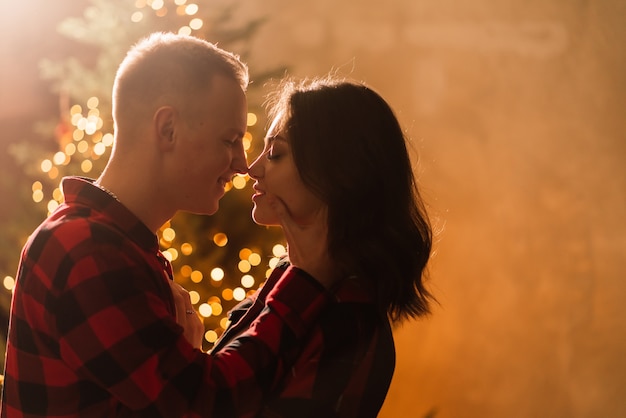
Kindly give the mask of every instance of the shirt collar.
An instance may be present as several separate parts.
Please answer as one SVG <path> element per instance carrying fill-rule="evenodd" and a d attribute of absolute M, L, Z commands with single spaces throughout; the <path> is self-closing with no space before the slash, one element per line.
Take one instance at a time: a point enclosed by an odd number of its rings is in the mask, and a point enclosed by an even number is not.
<path fill-rule="evenodd" d="M 94 184 L 94 180 L 89 178 L 71 176 L 73 177 L 64 177 L 61 182 L 61 188 L 66 203 L 76 205 L 88 207 L 97 212 L 102 216 L 107 223 L 115 225 L 119 229 L 130 239 L 135 242 L 142 248 L 152 251 L 159 251 L 158 240 L 155 234 L 127 208 L 113 196 Z"/>

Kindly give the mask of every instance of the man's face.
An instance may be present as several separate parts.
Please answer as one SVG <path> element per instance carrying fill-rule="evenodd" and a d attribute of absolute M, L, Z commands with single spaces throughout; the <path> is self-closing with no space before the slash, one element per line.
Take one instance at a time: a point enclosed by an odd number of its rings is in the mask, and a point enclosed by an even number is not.
<path fill-rule="evenodd" d="M 214 214 L 219 206 L 219 201 L 224 194 L 224 187 L 236 173 L 247 173 L 247 163 L 242 139 L 246 130 L 247 112 L 246 96 L 237 82 L 217 74 L 213 79 L 208 93 L 202 95 L 189 106 L 195 110 L 185 118 L 186 122 L 178 132 L 180 142 L 177 151 L 178 190 L 173 193 L 177 198 L 180 210 L 204 214 Z"/>

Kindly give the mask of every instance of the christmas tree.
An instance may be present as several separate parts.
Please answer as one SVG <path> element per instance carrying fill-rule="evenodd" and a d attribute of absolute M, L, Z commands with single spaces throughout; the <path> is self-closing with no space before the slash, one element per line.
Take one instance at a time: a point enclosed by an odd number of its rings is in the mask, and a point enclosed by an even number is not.
<path fill-rule="evenodd" d="M 29 186 L 20 190 L 30 213 L 37 223 L 59 205 L 63 198 L 59 187 L 61 178 L 70 174 L 97 178 L 107 161 L 113 143 L 110 96 L 115 72 L 129 47 L 141 38 L 155 31 L 170 31 L 198 36 L 240 55 L 245 63 L 250 53 L 250 39 L 263 22 L 262 17 L 241 23 L 234 20 L 234 12 L 243 5 L 233 1 L 220 5 L 211 1 L 211 6 L 189 3 L 185 0 L 126 0 L 120 1 L 90 0 L 82 16 L 64 19 L 58 29 L 63 35 L 87 46 L 90 52 L 80 57 L 69 57 L 61 61 L 42 60 L 41 72 L 59 98 L 60 117 L 56 120 L 40 122 L 40 132 L 47 132 L 48 142 L 13 146 L 11 151 Z M 209 349 L 227 325 L 226 312 L 259 286 L 285 250 L 280 230 L 263 228 L 254 224 L 251 219 L 251 184 L 248 176 L 236 176 L 228 187 L 217 214 L 207 217 L 180 212 L 158 232 L 162 250 L 172 263 L 176 280 L 189 290 L 194 304 L 204 320 L 206 330 L 204 348 Z M 258 89 L 264 80 L 284 72 L 283 67 L 264 74 L 251 73 L 249 99 L 248 130 L 243 140 L 250 158 L 261 150 L 264 121 Z M 5 271 L 4 287 L 8 296 L 14 284 L 13 272 Z M 6 253 L 1 257 L 11 257 L 12 262 L 2 261 L 2 268 L 16 265 L 20 253 L 17 248 L 14 254 Z M 30 229 L 12 232 L 9 236 L 28 236 Z M 7 297 L 2 297 L 2 307 L 5 318 L 8 312 Z"/>

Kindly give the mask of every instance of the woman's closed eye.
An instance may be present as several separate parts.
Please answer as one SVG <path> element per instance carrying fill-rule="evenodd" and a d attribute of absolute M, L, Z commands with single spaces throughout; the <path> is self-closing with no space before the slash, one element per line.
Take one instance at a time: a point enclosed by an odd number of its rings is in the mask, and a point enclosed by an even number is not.
<path fill-rule="evenodd" d="M 266 155 L 267 160 L 276 160 L 282 157 L 283 153 L 279 149 L 275 149 L 278 147 L 272 146 L 267 150 Z"/>

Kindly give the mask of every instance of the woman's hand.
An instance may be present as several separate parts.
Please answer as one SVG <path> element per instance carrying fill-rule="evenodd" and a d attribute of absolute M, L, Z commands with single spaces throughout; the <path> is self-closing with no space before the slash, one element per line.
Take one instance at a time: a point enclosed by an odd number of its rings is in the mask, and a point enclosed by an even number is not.
<path fill-rule="evenodd" d="M 172 280 L 169 281 L 173 296 L 176 308 L 176 322 L 184 328 L 184 336 L 193 347 L 198 349 L 202 349 L 202 340 L 204 332 L 204 327 L 197 313 L 193 308 L 188 291 Z"/>
<path fill-rule="evenodd" d="M 328 219 L 327 205 L 321 205 L 312 218 L 306 221 L 294 220 L 285 204 L 273 196 L 269 203 L 279 216 L 282 228 L 285 234 L 288 245 L 288 256 L 291 264 L 307 272 L 328 289 L 336 282 L 338 271 L 334 266 L 328 251 Z"/>

